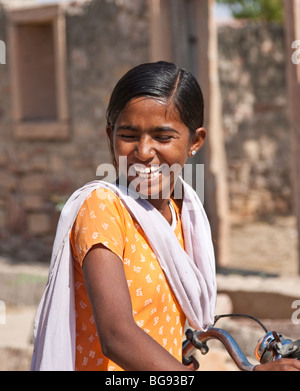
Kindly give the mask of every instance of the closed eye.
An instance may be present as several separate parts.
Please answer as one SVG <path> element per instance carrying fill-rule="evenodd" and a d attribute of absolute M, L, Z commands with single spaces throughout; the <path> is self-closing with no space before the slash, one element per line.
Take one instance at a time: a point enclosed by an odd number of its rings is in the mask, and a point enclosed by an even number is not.
<path fill-rule="evenodd" d="M 173 137 L 172 136 L 162 135 L 158 135 L 160 136 L 155 136 L 155 139 L 161 142 L 166 142 L 170 141 Z"/>
<path fill-rule="evenodd" d="M 117 136 L 125 139 L 131 139 L 137 137 L 133 135 L 120 134 Z"/>
<path fill-rule="evenodd" d="M 138 136 L 135 132 L 125 131 L 118 131 L 117 133 L 117 137 L 122 140 L 127 141 L 133 141 L 137 140 Z"/>
<path fill-rule="evenodd" d="M 172 128 L 168 126 L 161 126 L 150 130 L 149 132 L 152 138 L 157 141 L 162 143 L 166 143 L 170 142 L 174 138 L 178 137 L 179 133 L 177 130 Z M 139 139 L 141 132 L 138 127 L 135 127 L 131 125 L 120 125 L 116 131 L 117 137 L 125 141 L 135 141 Z"/>

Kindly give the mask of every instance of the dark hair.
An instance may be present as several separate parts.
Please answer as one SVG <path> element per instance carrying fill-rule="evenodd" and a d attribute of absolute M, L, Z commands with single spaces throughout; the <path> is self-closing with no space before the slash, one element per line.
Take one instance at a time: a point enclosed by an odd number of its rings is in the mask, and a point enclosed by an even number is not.
<path fill-rule="evenodd" d="M 195 77 L 189 72 L 172 63 L 162 61 L 158 62 L 141 64 L 128 71 L 119 81 L 116 85 L 111 96 L 106 115 L 108 125 L 114 126 L 119 114 L 129 101 L 135 98 L 145 96 L 145 97 L 160 98 L 167 100 L 174 104 L 180 115 L 182 121 L 192 133 L 198 128 L 203 126 L 203 117 L 204 105 L 202 91 Z"/>

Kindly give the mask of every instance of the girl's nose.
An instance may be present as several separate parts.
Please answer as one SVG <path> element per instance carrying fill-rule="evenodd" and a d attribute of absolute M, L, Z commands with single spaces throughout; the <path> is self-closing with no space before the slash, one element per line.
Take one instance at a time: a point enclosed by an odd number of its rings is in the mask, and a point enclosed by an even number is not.
<path fill-rule="evenodd" d="M 145 161 L 146 161 L 153 158 L 154 154 L 154 151 L 153 146 L 151 142 L 148 137 L 146 137 L 140 139 L 136 146 L 136 155 L 140 160 Z"/>

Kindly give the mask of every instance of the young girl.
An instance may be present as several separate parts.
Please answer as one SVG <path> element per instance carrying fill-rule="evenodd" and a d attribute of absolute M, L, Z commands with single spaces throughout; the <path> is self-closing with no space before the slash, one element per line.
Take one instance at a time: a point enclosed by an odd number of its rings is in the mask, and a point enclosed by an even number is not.
<path fill-rule="evenodd" d="M 203 100 L 201 90 L 195 78 L 188 72 L 171 63 L 160 62 L 138 65 L 124 75 L 113 91 L 107 112 L 107 132 L 114 165 L 119 175 L 115 184 L 94 181 L 75 192 L 64 207 L 59 224 L 53 250 L 48 284 L 37 314 L 35 337 L 35 349 L 31 369 L 88 370 L 169 370 L 184 371 L 196 369 L 195 363 L 187 367 L 182 364 L 182 342 L 184 326 L 187 319 L 191 327 L 204 330 L 213 323 L 216 296 L 215 265 L 209 225 L 203 208 L 195 192 L 180 178 L 178 168 L 182 168 L 188 157 L 194 156 L 204 143 L 206 131 L 203 127 Z"/>

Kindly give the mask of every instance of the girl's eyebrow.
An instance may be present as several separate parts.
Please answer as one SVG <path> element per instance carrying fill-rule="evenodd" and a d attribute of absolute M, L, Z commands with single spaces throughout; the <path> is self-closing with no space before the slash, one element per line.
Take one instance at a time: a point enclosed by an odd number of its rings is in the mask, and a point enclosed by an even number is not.
<path fill-rule="evenodd" d="M 140 130 L 136 127 L 132 125 L 121 125 L 117 127 L 116 131 L 121 130 L 128 130 L 136 131 Z"/>
<path fill-rule="evenodd" d="M 160 132 L 166 131 L 175 133 L 179 134 L 181 133 L 177 130 L 169 126 L 165 126 L 163 125 L 151 129 L 152 132 L 162 131 Z M 122 130 L 126 130 L 135 131 L 137 132 L 141 129 L 138 127 L 136 127 L 132 125 L 128 125 L 124 124 L 117 127 L 116 131 Z"/>
<path fill-rule="evenodd" d="M 160 126 L 156 128 L 153 130 L 158 131 L 167 131 L 179 134 L 181 133 L 177 130 L 169 126 Z"/>

